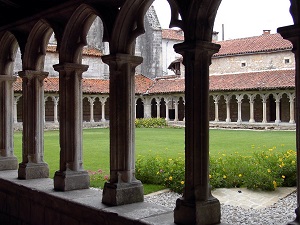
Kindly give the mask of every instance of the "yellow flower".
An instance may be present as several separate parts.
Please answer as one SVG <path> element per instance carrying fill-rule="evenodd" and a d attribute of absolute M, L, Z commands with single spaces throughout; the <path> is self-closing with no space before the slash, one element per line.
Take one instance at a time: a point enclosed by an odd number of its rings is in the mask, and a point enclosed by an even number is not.
<path fill-rule="evenodd" d="M 226 179 L 228 177 L 225 175 L 223 175 L 223 178 Z"/>
<path fill-rule="evenodd" d="M 212 177 L 209 173 L 209 177 L 211 180 Z"/>
<path fill-rule="evenodd" d="M 275 189 L 277 186 L 277 185 L 276 181 L 273 181 L 273 185 Z"/>
<path fill-rule="evenodd" d="M 160 172 L 157 172 L 157 176 L 159 173 Z"/>
<path fill-rule="evenodd" d="M 240 177 L 242 177 L 242 174 L 237 175 Z"/>
<path fill-rule="evenodd" d="M 266 170 L 270 173 L 271 171 L 271 169 Z"/>
<path fill-rule="evenodd" d="M 295 161 L 293 159 L 292 164 L 295 164 Z"/>
<path fill-rule="evenodd" d="M 169 178 L 169 179 L 171 182 L 173 178 L 172 177 L 171 175 Z"/>
<path fill-rule="evenodd" d="M 181 181 L 182 186 L 184 183 L 184 181 Z"/>
<path fill-rule="evenodd" d="M 286 176 L 282 175 L 282 178 L 285 179 L 285 177 Z"/>

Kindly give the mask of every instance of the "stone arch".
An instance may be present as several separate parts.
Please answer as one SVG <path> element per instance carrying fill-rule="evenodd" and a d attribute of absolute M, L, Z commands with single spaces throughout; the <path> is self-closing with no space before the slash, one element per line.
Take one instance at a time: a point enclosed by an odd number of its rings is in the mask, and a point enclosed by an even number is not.
<path fill-rule="evenodd" d="M 13 74 L 13 65 L 16 55 L 18 47 L 18 45 L 17 41 L 15 37 L 12 33 L 8 32 L 5 32 L 0 35 L 0 53 L 1 51 L 0 60 L 0 74 L 3 75 L 8 75 Z"/>
<path fill-rule="evenodd" d="M 157 104 L 160 104 L 158 103 L 157 103 L 155 98 L 152 98 L 151 103 L 151 116 L 152 118 L 156 118 L 157 116 Z"/>
<path fill-rule="evenodd" d="M 185 106 L 184 99 L 183 97 L 179 97 L 178 112 L 178 117 L 179 121 L 183 121 L 185 116 Z"/>
<path fill-rule="evenodd" d="M 283 122 L 288 123 L 290 119 L 290 104 L 289 99 L 287 93 L 283 93 L 282 96 L 280 103 L 280 114 L 281 122 Z"/>
<path fill-rule="evenodd" d="M 44 64 L 46 52 L 47 45 L 51 36 L 53 32 L 53 31 L 49 24 L 44 20 L 39 20 L 35 25 L 30 32 L 29 36 L 28 37 L 28 41 L 25 46 L 25 48 L 23 60 L 22 64 L 23 70 L 31 70 L 42 71 L 44 68 Z"/>
<path fill-rule="evenodd" d="M 96 17 L 95 11 L 89 6 L 85 4 L 81 4 L 75 11 L 69 20 L 64 31 L 60 47 L 60 52 L 59 59 L 60 63 L 64 63 L 64 62 L 81 64 L 82 58 L 82 49 L 87 43 L 86 37 L 90 27 Z"/>

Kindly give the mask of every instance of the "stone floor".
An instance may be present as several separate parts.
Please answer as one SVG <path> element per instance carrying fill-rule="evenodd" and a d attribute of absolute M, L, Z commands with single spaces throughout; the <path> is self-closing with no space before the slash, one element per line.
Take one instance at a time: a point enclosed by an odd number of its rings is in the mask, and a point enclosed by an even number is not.
<path fill-rule="evenodd" d="M 249 208 L 260 209 L 265 208 L 272 205 L 282 198 L 285 197 L 295 191 L 296 191 L 296 187 L 279 187 L 274 191 L 267 192 L 265 191 L 256 191 L 250 190 L 246 188 L 221 188 L 213 190 L 212 193 L 221 203 L 234 206 L 239 206 L 249 210 Z"/>

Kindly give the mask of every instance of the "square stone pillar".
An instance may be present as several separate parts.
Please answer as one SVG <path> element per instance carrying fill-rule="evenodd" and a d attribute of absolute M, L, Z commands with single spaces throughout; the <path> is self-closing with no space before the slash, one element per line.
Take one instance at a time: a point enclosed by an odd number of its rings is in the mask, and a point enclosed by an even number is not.
<path fill-rule="evenodd" d="M 300 24 L 296 25 L 278 28 L 278 33 L 280 33 L 283 38 L 289 40 L 293 45 L 293 51 L 295 55 L 296 70 L 295 81 L 295 89 L 296 107 L 295 113 L 296 127 L 296 138 L 297 160 L 297 209 L 295 210 L 296 214 L 296 218 L 293 222 L 287 223 L 290 225 L 299 225 L 300 223 L 300 100 L 300 46 Z"/>
<path fill-rule="evenodd" d="M 48 166 L 44 161 L 44 92 L 44 88 L 43 83 L 44 79 L 48 76 L 47 72 L 26 70 L 21 72 L 20 70 L 19 75 L 22 79 L 23 108 L 23 136 L 22 157 L 22 161 L 19 165 L 18 174 L 19 179 L 49 178 L 49 170 Z"/>
<path fill-rule="evenodd" d="M 107 63 L 110 67 L 110 86 L 109 101 L 110 109 L 109 113 L 110 121 L 110 180 L 104 186 L 102 202 L 109 205 L 119 205 L 137 202 L 142 202 L 144 198 L 143 193 L 143 187 L 141 182 L 135 178 L 135 104 L 135 67 L 143 62 L 141 57 L 124 54 L 117 54 L 115 55 L 109 55 L 102 57 L 103 62 Z"/>
<path fill-rule="evenodd" d="M 185 70 L 185 142 L 185 184 L 183 197 L 177 200 L 174 212 L 174 222 L 178 224 L 192 224 L 203 225 L 218 224 L 221 218 L 220 201 L 212 196 L 209 184 L 209 67 L 212 55 L 218 51 L 221 46 L 209 42 L 199 41 L 194 43 L 185 43 L 174 45 L 175 51 L 183 55 Z"/>
<path fill-rule="evenodd" d="M 13 126 L 14 122 L 13 117 L 14 99 L 13 84 L 16 80 L 16 77 L 11 75 L 0 75 L 0 170 L 16 170 L 18 167 L 18 161 L 14 154 L 14 144 L 13 139 L 14 135 Z"/>
<path fill-rule="evenodd" d="M 88 69 L 88 66 L 74 63 L 65 63 L 63 64 L 54 65 L 54 69 L 59 72 L 59 107 L 60 141 L 60 166 L 59 170 L 55 172 L 54 181 L 54 189 L 60 191 L 65 191 L 89 188 L 90 181 L 88 173 L 83 169 L 82 152 L 82 77 L 82 73 Z"/>

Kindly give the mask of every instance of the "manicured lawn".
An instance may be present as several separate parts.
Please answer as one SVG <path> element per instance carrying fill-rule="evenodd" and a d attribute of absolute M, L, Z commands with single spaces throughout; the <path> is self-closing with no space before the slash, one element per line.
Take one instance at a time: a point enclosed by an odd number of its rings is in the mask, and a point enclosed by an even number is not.
<path fill-rule="evenodd" d="M 295 150 L 295 131 L 263 131 L 241 130 L 222 130 L 212 129 L 210 132 L 210 155 L 226 152 L 226 154 L 232 154 L 237 152 L 241 155 L 247 155 L 254 151 L 271 148 L 275 145 L 279 150 L 285 151 L 290 149 Z M 172 158 L 184 154 L 184 128 L 138 128 L 136 131 L 136 155 L 143 155 L 152 154 Z M 109 174 L 109 129 L 97 128 L 93 129 L 84 129 L 83 134 L 83 153 L 84 169 L 89 170 L 96 171 L 100 169 L 103 170 L 103 174 Z M 59 131 L 45 131 L 44 141 L 45 143 L 45 153 L 44 160 L 49 164 L 50 170 L 50 177 L 53 177 L 54 173 L 59 167 Z M 21 162 L 21 154 L 22 132 L 15 132 L 15 154 Z"/>

